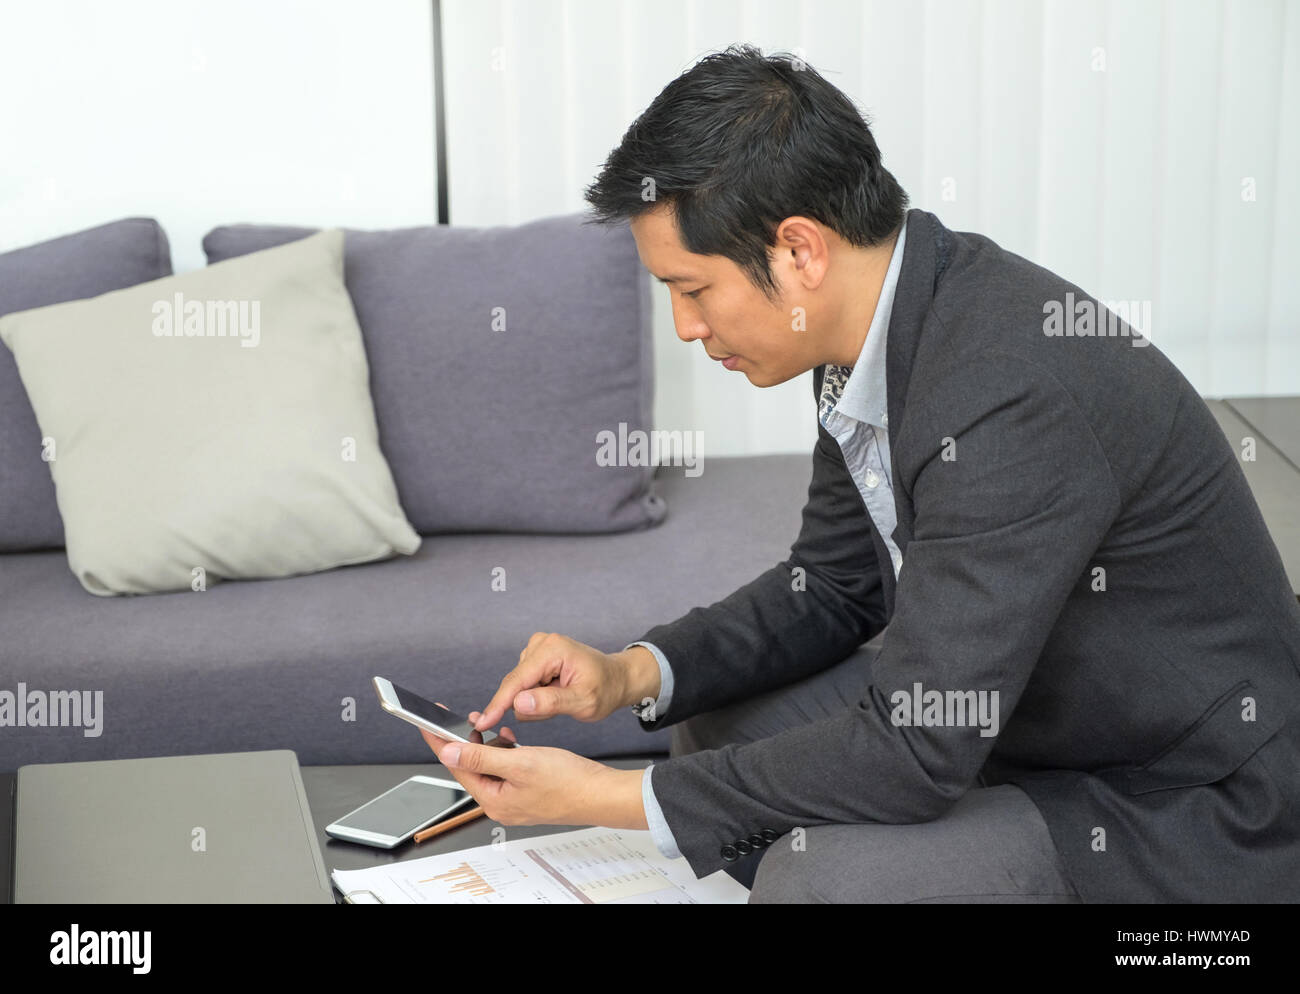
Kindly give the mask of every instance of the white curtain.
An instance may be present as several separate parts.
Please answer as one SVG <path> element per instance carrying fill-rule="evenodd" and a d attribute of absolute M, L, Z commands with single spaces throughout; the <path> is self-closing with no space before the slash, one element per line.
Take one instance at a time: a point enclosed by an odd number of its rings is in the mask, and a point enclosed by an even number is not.
<path fill-rule="evenodd" d="M 1295 0 L 866 0 L 443 0 L 451 221 L 467 225 L 507 224 L 583 208 L 582 193 L 626 128 L 662 88 L 702 55 L 739 41 L 796 53 L 846 92 L 869 116 L 886 162 L 913 200 L 952 228 L 979 232 L 1108 300 L 1150 302 L 1150 337 L 1206 396 L 1300 394 L 1300 3 Z M 759 391 L 674 337 L 665 289 L 656 285 L 657 427 L 703 431 L 708 454 L 809 451 L 816 434 L 808 378 Z"/>

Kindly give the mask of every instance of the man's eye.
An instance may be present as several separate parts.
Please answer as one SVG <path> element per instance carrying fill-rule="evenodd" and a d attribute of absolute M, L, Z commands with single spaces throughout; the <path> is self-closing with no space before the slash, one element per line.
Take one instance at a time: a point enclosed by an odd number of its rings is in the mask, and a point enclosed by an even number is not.
<path fill-rule="evenodd" d="M 696 298 L 700 294 L 704 288 L 700 288 L 693 291 L 687 292 L 683 292 L 683 296 L 692 298 Z"/>

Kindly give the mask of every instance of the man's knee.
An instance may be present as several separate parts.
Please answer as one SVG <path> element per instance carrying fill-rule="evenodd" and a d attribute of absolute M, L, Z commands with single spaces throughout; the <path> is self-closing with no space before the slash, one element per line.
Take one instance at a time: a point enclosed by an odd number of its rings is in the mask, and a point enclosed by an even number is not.
<path fill-rule="evenodd" d="M 749 904 L 813 903 L 834 903 L 816 888 L 814 869 L 801 857 L 807 854 L 792 848 L 790 838 L 786 836 L 778 840 L 765 850 L 758 864 L 750 892 Z"/>
<path fill-rule="evenodd" d="M 875 823 L 819 825 L 793 832 L 774 842 L 762 855 L 751 891 L 750 903 L 900 903 L 938 901 L 1033 902 L 1078 901 L 1046 827 L 1033 804 L 1016 788 L 1008 785 L 969 792 L 948 814 L 931 822 L 908 825 Z"/>
<path fill-rule="evenodd" d="M 799 828 L 775 841 L 764 851 L 751 888 L 750 903 L 763 904 L 790 903 L 852 903 L 893 902 L 905 898 L 899 888 L 906 880 L 899 877 L 900 868 L 889 859 L 860 845 L 857 836 L 865 827 L 856 825 L 824 825 L 805 829 Z"/>

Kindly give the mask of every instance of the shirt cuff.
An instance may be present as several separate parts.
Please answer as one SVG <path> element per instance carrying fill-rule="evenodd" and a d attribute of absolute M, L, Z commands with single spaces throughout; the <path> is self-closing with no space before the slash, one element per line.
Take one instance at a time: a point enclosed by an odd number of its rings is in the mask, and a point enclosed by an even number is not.
<path fill-rule="evenodd" d="M 662 651 L 656 646 L 648 642 L 640 641 L 626 646 L 624 651 L 634 646 L 642 646 L 649 650 L 655 658 L 659 667 L 661 682 L 660 693 L 653 706 L 654 717 L 664 717 L 670 705 L 674 683 L 672 670 Z"/>
<path fill-rule="evenodd" d="M 654 795 L 651 783 L 653 764 L 646 769 L 642 782 L 643 806 L 652 839 L 663 856 L 674 859 L 682 856 L 664 816 L 662 809 Z"/>

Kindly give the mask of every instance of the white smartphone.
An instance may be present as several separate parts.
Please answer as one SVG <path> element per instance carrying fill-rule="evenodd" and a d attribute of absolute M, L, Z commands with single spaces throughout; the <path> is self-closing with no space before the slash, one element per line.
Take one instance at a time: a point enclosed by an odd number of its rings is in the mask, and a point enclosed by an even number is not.
<path fill-rule="evenodd" d="M 441 820 L 469 803 L 473 797 L 457 783 L 424 776 L 415 776 L 401 783 L 349 813 L 337 821 L 326 826 L 326 833 L 335 838 L 390 850 L 410 838 L 417 832 Z"/>
<path fill-rule="evenodd" d="M 442 738 L 467 743 L 479 743 L 502 747 L 515 747 L 516 743 L 490 732 L 482 733 L 474 729 L 468 719 L 454 713 L 441 704 L 426 699 L 381 677 L 373 677 L 373 683 L 382 707 L 395 716 L 403 719 Z"/>

